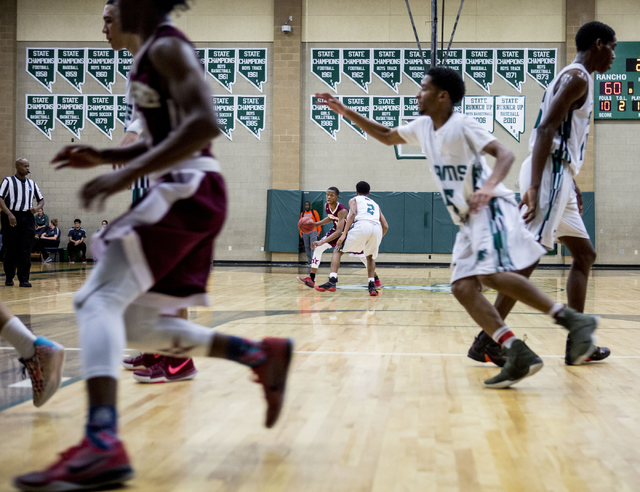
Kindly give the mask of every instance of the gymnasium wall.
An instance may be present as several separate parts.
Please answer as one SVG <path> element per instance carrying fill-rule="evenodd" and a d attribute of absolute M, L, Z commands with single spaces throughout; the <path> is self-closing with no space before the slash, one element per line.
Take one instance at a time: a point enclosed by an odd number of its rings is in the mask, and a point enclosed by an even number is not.
<path fill-rule="evenodd" d="M 343 123 L 336 142 L 310 120 L 310 93 L 328 89 L 310 71 L 310 50 L 315 47 L 415 47 L 404 0 L 300 0 L 302 11 L 300 70 L 301 74 L 300 117 L 299 190 L 321 190 L 333 185 L 350 190 L 359 179 L 368 179 L 377 191 L 435 191 L 425 160 L 396 161 L 394 151 L 370 139 L 366 141 Z M 218 260 L 270 260 L 272 255 L 259 249 L 264 244 L 267 189 L 271 188 L 274 169 L 272 121 L 273 41 L 283 35 L 278 27 L 287 20 L 274 17 L 274 0 L 195 0 L 192 9 L 175 20 L 200 47 L 268 47 L 268 79 L 263 90 L 267 97 L 266 128 L 259 141 L 237 123 L 232 142 L 220 136 L 213 148 L 223 165 L 230 195 L 229 219 L 216 245 Z M 30 46 L 108 47 L 101 32 L 104 0 L 17 0 L 16 154 L 31 158 L 33 175 L 48 199 L 47 213 L 60 219 L 63 232 L 78 214 L 88 232 L 96 230 L 103 217 L 111 219 L 129 206 L 128 191 L 111 200 L 104 212 L 80 212 L 76 196 L 82 182 L 99 172 L 53 172 L 46 163 L 60 147 L 71 142 L 71 134 L 58 123 L 50 142 L 24 118 L 24 94 L 44 91 L 25 71 L 25 47 Z M 597 122 L 594 127 L 596 214 L 598 263 L 638 263 L 640 256 L 631 253 L 640 248 L 640 223 L 628 211 L 637 207 L 637 198 L 630 192 L 639 186 L 637 123 Z M 566 0 L 521 1 L 517 0 L 466 0 L 453 47 L 523 47 L 558 48 L 558 67 L 565 65 Z M 496 123 L 494 134 L 516 154 L 516 164 L 505 183 L 515 189 L 518 163 L 527 156 L 527 143 L 544 89 L 528 77 L 522 91 L 526 98 L 526 124 L 519 143 Z M 638 40 L 637 27 L 640 23 L 640 3 L 635 0 L 596 0 L 596 18 L 614 26 L 620 40 Z M 428 44 L 429 1 L 410 1 L 422 42 Z M 123 132 L 119 123 L 112 142 L 86 122 L 81 142 L 100 146 L 113 145 Z M 445 35 L 450 34 L 459 3 L 446 1 Z M 497 76 L 490 94 L 514 96 L 518 93 Z M 365 94 L 344 76 L 339 88 L 339 95 L 360 95 Z M 428 261 L 424 255 L 383 255 L 382 261 Z M 370 95 L 396 95 L 374 75 Z M 233 94 L 252 95 L 260 94 L 239 76 Z M 405 77 L 398 93 L 413 96 L 419 87 Z M 75 90 L 59 77 L 53 93 L 74 94 Z M 104 94 L 89 76 L 82 92 L 86 94 Z M 486 94 L 475 83 L 465 77 L 468 94 Z M 211 77 L 206 77 L 216 94 L 227 94 Z M 119 75 L 113 94 L 124 93 L 124 81 Z M 432 261 L 449 261 L 447 255 L 433 255 Z M 544 261 L 563 262 L 562 256 L 548 257 Z"/>

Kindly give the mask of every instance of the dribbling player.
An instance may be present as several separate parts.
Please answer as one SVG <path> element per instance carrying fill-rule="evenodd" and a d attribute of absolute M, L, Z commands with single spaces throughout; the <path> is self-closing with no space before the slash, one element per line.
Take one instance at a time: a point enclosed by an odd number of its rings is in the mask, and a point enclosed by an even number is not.
<path fill-rule="evenodd" d="M 610 69 L 617 41 L 613 29 L 600 22 L 591 22 L 581 26 L 576 35 L 577 55 L 573 62 L 567 66 L 552 80 L 544 94 L 536 125 L 530 137 L 529 146 L 531 154 L 522 165 L 519 177 L 525 221 L 529 230 L 546 249 L 552 250 L 555 242 L 560 242 L 570 250 L 573 260 L 567 282 L 568 306 L 579 312 L 584 312 L 589 272 L 597 257 L 582 218 L 582 197 L 574 179 L 580 171 L 583 161 L 593 107 L 593 72 L 603 73 Z M 469 351 L 469 357 L 481 361 L 488 359 L 500 365 L 502 360 L 496 356 L 497 346 L 482 332 L 475 340 Z M 517 301 L 500 293 L 494 306 L 505 319 Z M 611 352 L 607 347 L 597 347 L 586 361 L 599 361 L 609 356 Z M 565 363 L 572 366 L 570 355 L 572 343 L 569 337 L 566 344 Z M 518 273 L 529 277 L 538 263 Z"/>
<path fill-rule="evenodd" d="M 335 291 L 338 280 L 338 271 L 342 254 L 347 253 L 362 252 L 366 259 L 368 278 L 368 289 L 370 296 L 379 296 L 375 283 L 375 260 L 378 255 L 378 251 L 381 240 L 388 230 L 388 224 L 377 203 L 369 198 L 370 186 L 367 182 L 362 181 L 356 184 L 357 196 L 349 200 L 349 211 L 346 225 L 338 240 L 332 257 L 331 270 L 328 282 L 320 286 L 316 286 L 316 290 L 323 291 Z"/>
<path fill-rule="evenodd" d="M 326 216 L 322 221 L 312 223 L 315 226 L 322 226 L 332 222 L 332 227 L 328 233 L 318 241 L 312 243 L 311 246 L 314 252 L 311 264 L 311 271 L 309 276 L 303 278 L 297 277 L 298 280 L 308 287 L 314 288 L 317 271 L 320 265 L 323 253 L 327 250 L 336 247 L 336 242 L 341 235 L 348 216 L 348 208 L 339 202 L 339 191 L 337 187 L 329 187 L 326 193 L 326 199 L 325 210 Z M 358 257 L 367 267 L 366 258 L 361 252 L 350 255 Z M 376 273 L 375 278 L 376 289 L 381 289 L 383 286 Z"/>
<path fill-rule="evenodd" d="M 404 126 L 393 128 L 383 126 L 350 110 L 330 94 L 315 94 L 333 111 L 344 116 L 378 140 L 388 145 L 407 144 L 420 145 L 427 158 L 433 177 L 453 221 L 461 227 L 454 246 L 452 262 L 452 292 L 474 320 L 507 352 L 507 362 L 498 375 L 485 381 L 485 388 L 506 388 L 535 373 L 543 367 L 542 360 L 522 341 L 517 339 L 496 310 L 481 293 L 482 285 L 506 293 L 537 310 L 548 314 L 568 330 L 573 343 L 570 355 L 572 362 L 579 364 L 594 350 L 593 333 L 597 326 L 597 319 L 554 302 L 535 287 L 528 279 L 515 273 L 536 263 L 545 250 L 527 229 L 519 213 L 513 192 L 501 184 L 514 160 L 513 154 L 469 116 L 454 112 L 454 105 L 462 100 L 465 91 L 463 79 L 453 70 L 435 66 L 424 77 L 417 98 L 421 116 Z M 496 158 L 494 169 L 489 168 L 484 157 L 485 152 Z"/>
<path fill-rule="evenodd" d="M 219 164 L 210 152 L 210 140 L 219 135 L 209 89 L 202 76 L 202 68 L 192 45 L 170 22 L 169 14 L 177 5 L 187 8 L 185 0 L 119 0 L 119 18 L 123 31 L 140 35 L 144 42 L 132 68 L 131 83 L 136 105 L 144 117 L 151 139 L 125 148 L 101 150 L 75 146 L 64 148 L 53 160 L 65 167 L 85 168 L 104 163 L 127 163 L 124 167 L 91 180 L 82 189 L 81 196 L 85 206 L 123 190 L 138 177 L 149 174 L 153 184 L 146 196 L 128 212 L 112 222 L 102 238 L 105 247 L 104 256 L 73 300 L 78 322 L 82 365 L 89 395 L 89 410 L 85 437 L 80 444 L 63 453 L 59 461 L 46 470 L 17 477 L 13 483 L 22 490 L 63 491 L 119 484 L 133 477 L 133 470 L 117 431 L 116 395 L 121 355 L 126 342 L 143 350 L 174 356 L 196 355 L 225 358 L 250 367 L 263 387 L 267 402 L 266 427 L 274 426 L 281 410 L 293 347 L 290 339 L 272 338 L 256 341 L 221 334 L 183 319 L 160 317 L 161 308 L 207 304 L 206 288 L 214 240 L 222 226 L 226 212 L 225 188 Z"/>

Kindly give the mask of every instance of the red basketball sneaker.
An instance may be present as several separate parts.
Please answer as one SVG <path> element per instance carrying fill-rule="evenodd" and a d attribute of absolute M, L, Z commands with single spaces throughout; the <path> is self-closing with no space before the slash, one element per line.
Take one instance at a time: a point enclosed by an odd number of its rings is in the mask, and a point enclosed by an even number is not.
<path fill-rule="evenodd" d="M 375 279 L 375 288 L 378 289 L 383 289 L 384 286 L 383 285 L 379 279 Z"/>
<path fill-rule="evenodd" d="M 148 368 L 156 364 L 163 355 L 157 354 L 151 354 L 145 353 L 137 356 L 123 359 L 122 364 L 125 369 L 134 371 L 135 370 Z"/>
<path fill-rule="evenodd" d="M 194 366 L 193 359 L 177 358 L 161 356 L 156 364 L 148 368 L 137 370 L 133 373 L 133 378 L 138 381 L 144 383 L 158 383 L 183 381 L 192 379 L 196 376 L 198 372 Z"/>
<path fill-rule="evenodd" d="M 293 340 L 282 338 L 264 338 L 261 343 L 261 347 L 266 355 L 266 361 L 259 366 L 252 369 L 257 376 L 256 382 L 262 384 L 268 407 L 266 415 L 265 426 L 270 429 L 276 422 L 278 418 L 283 404 L 288 372 L 293 351 Z"/>
<path fill-rule="evenodd" d="M 113 441 L 110 449 L 106 450 L 94 445 L 85 437 L 79 446 L 75 446 L 62 453 L 60 460 L 47 469 L 41 472 L 33 472 L 14 478 L 14 486 L 20 490 L 50 492 L 85 490 L 94 488 L 119 484 L 133 478 L 134 474 L 122 442 L 118 440 Z"/>
<path fill-rule="evenodd" d="M 315 283 L 311 278 L 310 276 L 306 276 L 308 277 L 300 278 L 302 277 L 297 277 L 298 280 L 302 283 L 308 287 L 313 288 L 315 287 Z"/>

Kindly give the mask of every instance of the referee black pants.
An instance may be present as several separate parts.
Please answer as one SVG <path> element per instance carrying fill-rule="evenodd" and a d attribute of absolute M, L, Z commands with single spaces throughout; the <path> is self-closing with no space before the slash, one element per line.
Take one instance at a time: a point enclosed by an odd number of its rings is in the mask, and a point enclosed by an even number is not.
<path fill-rule="evenodd" d="M 8 216 L 3 212 L 0 219 L 3 237 L 3 244 L 5 248 L 4 269 L 6 276 L 5 281 L 9 281 L 13 280 L 17 270 L 17 274 L 19 282 L 26 282 L 29 280 L 31 263 L 31 252 L 32 246 L 35 236 L 35 220 L 33 214 L 29 211 L 24 212 L 12 212 L 15 217 L 17 222 L 16 226 L 11 227 Z"/>

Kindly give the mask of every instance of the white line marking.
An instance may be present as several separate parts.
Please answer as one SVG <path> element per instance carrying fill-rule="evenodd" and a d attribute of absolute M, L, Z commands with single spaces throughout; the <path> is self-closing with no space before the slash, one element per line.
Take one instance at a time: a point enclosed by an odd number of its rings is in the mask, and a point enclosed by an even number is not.
<path fill-rule="evenodd" d="M 9 385 L 10 388 L 31 388 L 32 384 L 30 379 L 25 379 L 21 381 L 20 382 Z M 70 377 L 62 377 L 62 382 L 64 382 L 71 379 Z"/>

